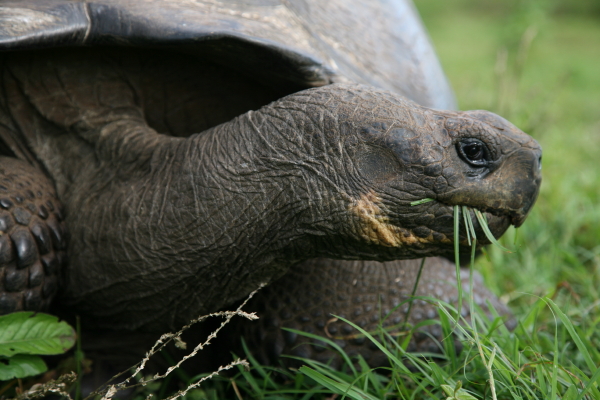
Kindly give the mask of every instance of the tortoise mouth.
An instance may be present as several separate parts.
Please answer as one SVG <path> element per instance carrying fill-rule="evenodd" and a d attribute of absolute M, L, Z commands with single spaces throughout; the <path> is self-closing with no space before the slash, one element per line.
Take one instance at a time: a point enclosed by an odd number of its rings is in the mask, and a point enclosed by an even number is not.
<path fill-rule="evenodd" d="M 525 220 L 527 216 L 520 213 L 514 212 L 516 211 L 498 209 L 477 207 L 477 209 L 483 213 L 491 215 L 497 217 L 501 218 L 505 218 L 509 220 L 511 225 L 517 227 L 521 226 Z"/>
<path fill-rule="evenodd" d="M 478 210 L 486 216 L 488 221 L 501 219 L 507 221 L 516 228 L 520 227 L 524 223 L 535 200 L 535 198 L 530 202 L 517 210 L 509 208 L 503 208 L 481 205 L 457 204 L 451 204 L 436 200 L 441 204 L 443 204 L 448 207 L 452 208 L 457 205 L 461 207 L 466 207 L 473 210 Z"/>
<path fill-rule="evenodd" d="M 495 239 L 500 238 L 511 225 L 517 227 L 521 225 L 525 217 L 520 215 L 515 212 L 507 210 L 479 207 L 465 206 L 469 212 L 474 214 L 477 211 L 481 212 L 484 217 L 484 222 L 473 216 L 470 217 L 475 233 L 475 237 L 478 243 L 482 245 L 487 245 L 492 243 L 485 232 L 485 230 L 489 230 Z M 461 242 L 468 241 L 468 237 L 467 230 L 469 229 L 466 225 L 462 214 L 459 219 L 459 237 Z M 487 227 L 482 226 L 485 223 Z"/>
<path fill-rule="evenodd" d="M 527 217 L 528 213 L 524 213 L 513 210 L 477 205 L 477 206 L 466 204 L 453 204 L 436 199 L 433 199 L 432 202 L 436 202 L 446 208 L 450 214 L 452 214 L 455 206 L 466 207 L 471 210 L 477 210 L 486 216 L 487 220 L 494 219 L 500 219 L 505 221 L 509 221 L 510 225 L 517 227 L 521 226 Z M 473 221 L 477 220 L 475 217 Z"/>
<path fill-rule="evenodd" d="M 476 207 L 464 205 L 466 207 L 473 210 L 477 210 L 486 216 L 487 220 L 489 221 L 493 218 L 499 218 L 503 220 L 508 220 L 512 226 L 518 227 L 522 225 L 526 218 L 526 216 L 513 210 L 500 209 L 496 209 L 491 207 L 482 207 L 480 206 Z"/>
<path fill-rule="evenodd" d="M 470 219 L 472 222 L 474 230 L 476 234 L 477 242 L 481 245 L 491 244 L 491 242 L 487 237 L 480 221 L 475 215 L 475 211 L 481 212 L 485 219 L 487 227 L 492 234 L 497 239 L 503 235 L 507 229 L 511 226 L 519 227 L 525 220 L 526 216 L 515 211 L 490 207 L 473 206 L 465 204 L 451 204 L 437 200 L 433 200 L 442 207 L 446 209 L 447 215 L 454 215 L 454 207 L 459 205 L 461 213 L 459 220 L 459 236 L 461 244 L 466 244 L 468 240 L 467 237 L 467 231 L 468 227 L 465 225 L 465 221 L 462 215 L 465 206 L 470 213 Z M 453 226 L 451 231 L 454 232 Z"/>

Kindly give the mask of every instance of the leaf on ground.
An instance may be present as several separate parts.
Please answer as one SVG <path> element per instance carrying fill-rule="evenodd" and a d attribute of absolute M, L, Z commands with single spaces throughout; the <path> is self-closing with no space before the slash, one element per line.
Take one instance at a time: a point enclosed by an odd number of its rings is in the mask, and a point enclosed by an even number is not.
<path fill-rule="evenodd" d="M 0 381 L 4 381 L 16 378 L 23 378 L 40 374 L 47 371 L 47 366 L 40 356 L 19 354 L 9 358 L 4 358 L 0 357 Z"/>
<path fill-rule="evenodd" d="M 0 356 L 4 356 L 11 357 L 18 354 L 52 355 L 61 354 L 69 349 L 75 344 L 76 336 L 74 329 L 64 321 L 59 321 L 57 317 L 41 313 L 34 314 L 33 312 L 19 312 L 6 315 L 0 317 Z"/>

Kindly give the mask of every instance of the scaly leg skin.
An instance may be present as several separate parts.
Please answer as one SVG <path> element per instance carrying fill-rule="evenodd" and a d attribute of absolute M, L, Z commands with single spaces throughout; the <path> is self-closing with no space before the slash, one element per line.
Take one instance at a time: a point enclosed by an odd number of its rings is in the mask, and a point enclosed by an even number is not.
<path fill-rule="evenodd" d="M 0 156 L 0 315 L 22 310 L 42 311 L 47 309 L 57 291 L 59 275 L 64 264 L 67 238 L 62 208 L 57 198 L 53 184 L 43 172 L 18 159 Z"/>
<path fill-rule="evenodd" d="M 420 265 L 421 260 L 406 260 L 381 263 L 372 261 L 343 261 L 317 258 L 291 268 L 290 272 L 258 293 L 244 311 L 256 311 L 260 319 L 256 321 L 242 321 L 236 331 L 241 332 L 252 352 L 263 363 L 276 363 L 280 355 L 285 354 L 327 362 L 339 367 L 340 357 L 323 343 L 280 329 L 287 327 L 327 337 L 339 345 L 350 356 L 362 355 L 371 367 L 387 365 L 387 358 L 377 347 L 347 324 L 335 319 L 332 314 L 348 319 L 369 332 L 373 332 L 386 315 L 401 303 L 410 298 Z M 427 258 L 415 296 L 428 296 L 456 306 L 457 302 L 457 293 L 454 264 L 443 258 Z M 441 353 L 438 342 L 444 338 L 440 324 L 419 327 L 408 347 L 408 351 Z M 510 311 L 499 299 L 484 286 L 480 275 L 475 273 L 474 279 L 475 293 L 475 303 L 485 311 L 490 311 L 485 301 L 489 301 L 500 315 L 510 320 Z M 413 326 L 423 321 L 437 318 L 438 314 L 435 306 L 423 300 L 415 300 L 407 323 Z M 395 337 L 404 330 L 402 325 L 408 310 L 408 302 L 397 307 L 382 324 L 390 328 Z M 468 297 L 469 271 L 464 268 L 461 278 Z M 469 320 L 468 302 L 464 300 L 462 314 Z M 290 359 L 283 359 L 289 365 L 295 365 Z"/>

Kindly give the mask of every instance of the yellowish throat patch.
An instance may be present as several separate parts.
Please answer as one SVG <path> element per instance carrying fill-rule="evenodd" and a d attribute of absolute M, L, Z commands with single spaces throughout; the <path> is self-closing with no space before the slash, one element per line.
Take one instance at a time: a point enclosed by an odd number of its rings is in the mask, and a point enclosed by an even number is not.
<path fill-rule="evenodd" d="M 433 241 L 432 235 L 425 238 L 421 238 L 414 235 L 412 231 L 390 224 L 388 217 L 381 207 L 381 199 L 372 190 L 368 193 L 364 194 L 358 199 L 351 204 L 350 211 L 359 217 L 361 223 L 359 229 L 358 234 L 365 239 L 374 243 L 389 247 L 397 247 L 416 244 L 417 243 L 429 243 Z"/>

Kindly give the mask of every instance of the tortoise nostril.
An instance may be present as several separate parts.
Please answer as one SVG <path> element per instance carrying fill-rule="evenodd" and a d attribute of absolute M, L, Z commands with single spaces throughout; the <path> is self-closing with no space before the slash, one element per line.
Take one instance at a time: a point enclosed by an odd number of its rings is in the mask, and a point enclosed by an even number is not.
<path fill-rule="evenodd" d="M 542 155 L 540 155 L 538 159 L 538 167 L 540 171 L 542 168 Z"/>

